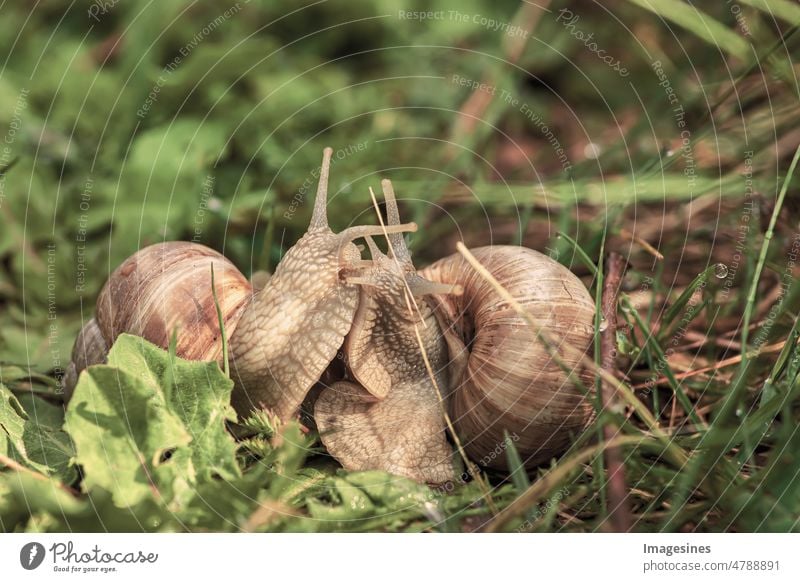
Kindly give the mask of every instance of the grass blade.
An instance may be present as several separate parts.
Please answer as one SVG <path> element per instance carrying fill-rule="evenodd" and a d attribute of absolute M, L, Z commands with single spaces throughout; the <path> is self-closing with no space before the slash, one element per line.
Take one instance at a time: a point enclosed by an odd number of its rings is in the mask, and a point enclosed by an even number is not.
<path fill-rule="evenodd" d="M 211 268 L 211 281 L 212 293 L 217 314 L 219 328 L 221 336 L 222 348 L 223 370 L 226 376 L 230 379 L 230 367 L 228 359 L 228 351 L 227 340 L 223 316 L 216 290 L 214 268 L 212 263 Z"/>
<path fill-rule="evenodd" d="M 632 304 L 627 296 L 623 296 L 622 301 L 633 317 L 636 324 L 645 336 L 645 340 L 642 350 L 652 349 L 656 356 L 653 360 L 658 363 L 663 363 L 663 371 L 675 396 L 692 422 L 698 427 L 707 428 L 707 423 L 697 415 L 691 402 L 686 394 L 678 383 L 668 363 L 665 353 L 654 335 L 647 327 L 641 316 Z"/>
<path fill-rule="evenodd" d="M 514 486 L 520 494 L 530 486 L 530 481 L 519 453 L 515 446 L 513 441 L 507 430 L 504 430 L 504 438 L 506 446 L 506 455 L 511 479 Z"/>
<path fill-rule="evenodd" d="M 695 278 L 668 309 L 661 321 L 661 325 L 658 334 L 658 340 L 661 341 L 672 333 L 672 324 L 680 312 L 682 312 L 697 290 L 706 284 L 716 266 L 712 266 L 707 269 L 696 276 Z M 699 313 L 700 309 L 696 309 L 696 313 Z"/>
<path fill-rule="evenodd" d="M 776 201 L 772 216 L 764 238 L 749 293 L 742 324 L 741 342 L 743 350 L 740 368 L 718 414 L 714 419 L 706 435 L 713 438 L 720 428 L 733 423 L 735 413 L 742 403 L 742 399 L 746 386 L 745 380 L 748 374 L 750 359 L 748 353 L 748 330 L 752 316 L 758 284 L 777 220 L 790 183 L 800 157 L 800 146 L 796 151 Z M 708 447 L 692 458 L 679 480 L 672 501 L 672 507 L 667 524 L 671 523 L 679 514 L 690 494 L 693 484 L 697 481 L 701 468 L 710 462 L 715 462 L 720 458 L 722 451 L 730 446 L 730 442 L 722 445 Z"/>
<path fill-rule="evenodd" d="M 783 20 L 795 26 L 800 26 L 800 5 L 786 0 L 741 0 L 742 4 L 748 5 L 758 9 L 770 15 Z"/>
<path fill-rule="evenodd" d="M 745 39 L 729 28 L 698 9 L 693 5 L 677 0 L 629 0 L 634 4 L 652 12 L 664 20 L 668 20 L 691 32 L 708 43 L 743 60 L 748 60 L 751 53 L 750 46 Z"/>
<path fill-rule="evenodd" d="M 588 255 L 578 243 L 575 239 L 563 232 L 558 232 L 557 237 L 566 240 L 574 249 L 575 253 L 581 261 L 589 270 L 593 277 L 597 277 L 598 272 L 598 268 Z M 601 255 L 602 257 L 602 250 Z"/>

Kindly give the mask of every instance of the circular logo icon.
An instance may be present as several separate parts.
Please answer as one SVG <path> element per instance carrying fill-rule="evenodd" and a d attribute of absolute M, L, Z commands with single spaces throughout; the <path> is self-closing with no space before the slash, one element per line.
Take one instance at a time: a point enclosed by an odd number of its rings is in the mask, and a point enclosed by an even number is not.
<path fill-rule="evenodd" d="M 20 562 L 23 568 L 27 570 L 33 570 L 40 566 L 45 557 L 45 549 L 43 545 L 37 542 L 30 542 L 23 546 L 20 552 Z"/>

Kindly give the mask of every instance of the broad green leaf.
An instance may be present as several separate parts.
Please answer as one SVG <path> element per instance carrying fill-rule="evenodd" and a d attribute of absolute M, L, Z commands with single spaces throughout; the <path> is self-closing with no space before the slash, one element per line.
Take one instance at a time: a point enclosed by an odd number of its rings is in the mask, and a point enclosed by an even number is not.
<path fill-rule="evenodd" d="M 200 480 L 217 475 L 227 478 L 238 476 L 239 470 L 235 458 L 235 442 L 225 428 L 225 420 L 236 421 L 236 415 L 229 402 L 234 382 L 225 376 L 215 362 L 186 361 L 176 357 L 172 365 L 168 352 L 138 337 L 124 334 L 118 338 L 109 354 L 108 365 L 130 372 L 138 371 L 142 380 L 163 396 L 165 383 L 171 377 L 174 386 L 169 392 L 168 408 L 179 418 L 191 438 L 190 448 L 193 464 Z"/>
<path fill-rule="evenodd" d="M 90 492 L 99 487 L 111 491 L 115 504 L 121 507 L 134 505 L 152 496 L 167 502 L 175 496 L 175 492 L 185 490 L 194 479 L 188 454 L 173 454 L 167 459 L 166 452 L 188 447 L 191 437 L 179 418 L 168 409 L 160 393 L 138 375 L 106 365 L 90 367 L 81 375 L 66 414 L 66 428 L 75 440 L 78 462 L 84 469 L 83 489 Z"/>
<path fill-rule="evenodd" d="M 19 402 L 25 412 L 32 421 L 41 426 L 47 427 L 53 430 L 61 430 L 63 426 L 65 410 L 61 404 L 53 404 L 37 396 L 33 393 L 20 393 L 16 395 Z"/>
<path fill-rule="evenodd" d="M 87 488 L 99 485 L 111 491 L 117 504 L 130 505 L 153 493 L 177 509 L 194 495 L 197 484 L 220 476 L 229 480 L 240 474 L 235 457 L 235 444 L 225 427 L 225 421 L 235 419 L 235 414 L 229 404 L 232 383 L 213 362 L 193 362 L 176 358 L 171 362 L 167 352 L 135 336 L 121 335 L 108 354 L 108 365 L 92 367 L 80 379 L 67 414 L 69 431 L 77 435 L 78 461 L 85 467 Z M 163 384 L 170 378 L 174 383 L 167 401 Z M 121 470 L 128 478 L 119 479 Z"/>
<path fill-rule="evenodd" d="M 64 368 L 69 360 L 72 346 L 81 326 L 80 319 L 73 313 L 58 318 L 57 322 L 48 321 L 46 307 L 38 306 L 31 300 L 29 313 L 24 312 L 15 306 L 10 306 L 4 314 L 0 309 L 0 351 L 3 355 L 3 360 L 15 363 L 29 368 L 35 372 L 44 373 L 59 367 Z M 43 279 L 26 279 L 26 289 L 28 284 L 47 287 Z M 51 329 L 51 324 L 56 326 Z"/>
<path fill-rule="evenodd" d="M 223 151 L 227 137 L 221 127 L 210 122 L 191 118 L 182 118 L 170 124 L 145 131 L 135 141 L 128 159 L 129 169 L 138 172 L 143 176 L 155 179 L 163 179 L 172 187 L 174 181 L 180 179 L 188 179 L 190 184 L 196 181 L 196 175 L 216 159 Z"/>
<path fill-rule="evenodd" d="M 27 410 L 16 396 L 0 383 L 0 452 L 20 463 L 45 475 L 54 477 L 68 483 L 73 482 L 76 476 L 75 470 L 71 465 L 71 460 L 74 455 L 74 448 L 69 436 L 60 429 L 60 423 L 53 422 L 57 415 L 55 407 L 39 399 L 29 399 Z"/>

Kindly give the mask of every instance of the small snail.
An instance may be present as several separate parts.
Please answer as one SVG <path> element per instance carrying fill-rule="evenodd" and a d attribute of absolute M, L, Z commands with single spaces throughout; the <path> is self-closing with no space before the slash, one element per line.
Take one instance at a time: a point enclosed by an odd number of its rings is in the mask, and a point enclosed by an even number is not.
<path fill-rule="evenodd" d="M 133 333 L 166 349 L 173 329 L 178 329 L 177 354 L 183 358 L 222 361 L 222 339 L 210 281 L 213 264 L 216 293 L 230 343 L 229 360 L 235 385 L 232 403 L 242 418 L 255 409 L 267 409 L 283 420 L 294 417 L 320 377 L 330 378 L 338 354 L 345 360 L 345 371 L 311 402 L 315 422 L 329 453 L 350 470 L 381 469 L 428 483 L 440 483 L 457 478 L 461 464 L 448 441 L 446 412 L 469 458 L 484 466 L 504 469 L 506 455 L 500 448 L 508 432 L 527 466 L 532 467 L 563 451 L 592 418 L 592 404 L 561 367 L 566 366 L 591 389 L 591 377 L 572 356 L 551 357 L 528 324 L 458 255 L 449 256 L 417 272 L 401 233 L 416 231 L 414 223 L 402 224 L 390 181 L 381 181 L 387 209 L 387 225 L 351 227 L 336 235 L 328 226 L 326 215 L 328 177 L 332 150 L 325 148 L 311 223 L 305 235 L 287 252 L 272 276 L 253 287 L 221 254 L 197 244 L 176 242 L 148 246 L 127 259 L 111 276 L 98 298 L 96 315 L 79 334 L 64 383 L 67 399 L 83 368 L 104 361 L 108 348 L 120 333 Z M 473 254 L 548 331 L 550 337 L 585 352 L 593 338 L 594 304 L 582 283 L 569 270 L 544 255 L 523 247 L 496 246 L 474 249 Z M 354 240 L 365 239 L 372 258 L 364 261 Z M 385 237 L 389 248 L 383 254 L 372 237 Z"/>

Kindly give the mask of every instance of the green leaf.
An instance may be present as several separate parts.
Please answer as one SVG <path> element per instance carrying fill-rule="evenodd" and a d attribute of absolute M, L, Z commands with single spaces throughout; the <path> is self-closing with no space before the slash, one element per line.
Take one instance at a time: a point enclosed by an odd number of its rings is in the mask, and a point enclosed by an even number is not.
<path fill-rule="evenodd" d="M 32 475 L 20 473 L 0 473 L 0 531 L 59 532 L 101 532 L 177 531 L 184 528 L 168 511 L 158 505 L 151 499 L 122 511 L 115 508 L 110 494 L 100 488 L 88 496 L 77 497 L 52 480 L 37 479 Z"/>
<path fill-rule="evenodd" d="M 259 493 L 271 474 L 266 466 L 260 466 L 245 475 L 234 480 L 211 480 L 199 485 L 197 493 L 180 512 L 180 520 L 191 527 L 215 531 L 239 531 L 242 525 L 259 505 Z"/>
<path fill-rule="evenodd" d="M 74 481 L 76 477 L 75 469 L 71 465 L 71 460 L 74 455 L 74 448 L 69 436 L 53 423 L 58 417 L 54 407 L 37 398 L 27 401 L 28 407 L 24 407 L 20 400 L 7 388 L 0 383 L 0 452 L 20 463 L 45 475 L 54 477 L 68 483 Z"/>
<path fill-rule="evenodd" d="M 232 384 L 213 362 L 193 362 L 177 359 L 172 370 L 174 385 L 168 402 L 163 387 L 170 366 L 168 353 L 137 337 L 122 334 L 109 352 L 108 365 L 93 366 L 81 375 L 66 416 L 67 429 L 75 438 L 78 461 L 85 469 L 84 488 L 89 491 L 101 486 L 111 492 L 117 506 L 129 506 L 153 496 L 177 510 L 196 494 L 196 486 L 219 475 L 226 478 L 239 476 L 234 441 L 225 428 L 225 420 L 235 417 L 229 403 Z"/>
<path fill-rule="evenodd" d="M 215 362 L 188 361 L 176 357 L 172 366 L 169 353 L 139 337 L 123 334 L 117 340 L 109 353 L 108 365 L 133 373 L 138 372 L 154 391 L 165 397 L 164 385 L 169 378 L 173 382 L 167 407 L 180 419 L 191 438 L 190 448 L 192 456 L 192 461 L 200 479 L 206 479 L 216 475 L 229 478 L 239 476 L 239 469 L 235 459 L 236 444 L 225 428 L 225 420 L 236 421 L 236 415 L 230 404 L 233 381 L 226 377 Z"/>
<path fill-rule="evenodd" d="M 787 381 L 790 385 L 794 382 L 797 371 L 798 349 L 797 341 L 800 336 L 800 318 L 796 318 L 791 330 L 779 355 L 773 366 L 772 370 L 768 376 L 762 388 L 759 408 L 778 394 L 775 384 L 785 370 L 787 373 Z"/>
<path fill-rule="evenodd" d="M 271 496 L 276 499 L 286 495 L 288 490 L 296 483 L 296 472 L 300 469 L 308 454 L 310 442 L 307 436 L 303 434 L 298 423 L 293 422 L 284 425 L 278 436 L 272 439 L 273 451 L 263 461 L 271 466 L 274 474 L 268 489 Z"/>
<path fill-rule="evenodd" d="M 790 0 L 741 0 L 743 4 L 750 5 L 763 11 L 767 14 L 784 20 L 790 24 L 796 26 L 800 25 L 800 7 L 794 2 Z"/>
<path fill-rule="evenodd" d="M 312 467 L 308 467 L 299 470 L 295 476 L 294 482 L 282 493 L 282 499 L 290 503 L 296 504 L 304 497 L 320 492 L 325 481 L 329 478 L 329 474 Z"/>
<path fill-rule="evenodd" d="M 111 491 L 115 504 L 122 507 L 133 505 L 153 495 L 166 501 L 173 498 L 178 479 L 194 481 L 187 455 L 174 455 L 167 459 L 162 459 L 167 451 L 188 446 L 191 438 L 178 417 L 168 409 L 159 392 L 137 375 L 106 365 L 90 367 L 81 375 L 66 415 L 66 427 L 75 440 L 78 462 L 85 468 L 84 489 L 91 492 L 98 487 Z"/>
<path fill-rule="evenodd" d="M 325 482 L 323 490 L 325 499 L 307 499 L 307 507 L 312 517 L 323 521 L 325 527 L 335 531 L 347 530 L 362 531 L 381 529 L 397 529 L 404 521 L 415 517 L 424 518 L 429 506 L 438 506 L 436 493 L 424 486 L 405 478 L 378 471 L 366 471 L 362 472 L 342 474 L 331 477 Z"/>

